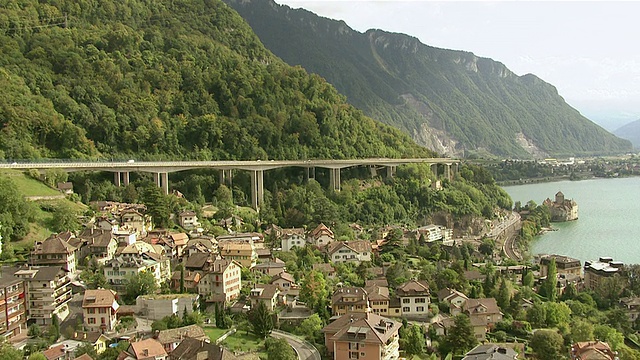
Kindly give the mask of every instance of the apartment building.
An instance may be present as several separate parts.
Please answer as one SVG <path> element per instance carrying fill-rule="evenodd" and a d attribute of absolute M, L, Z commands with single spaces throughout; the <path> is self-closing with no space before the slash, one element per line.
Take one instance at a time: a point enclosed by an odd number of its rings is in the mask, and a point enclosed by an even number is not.
<path fill-rule="evenodd" d="M 44 266 L 40 267 L 19 268 L 14 274 L 17 277 L 24 280 L 26 285 L 26 300 L 28 312 L 28 319 L 41 326 L 47 326 L 52 324 L 52 319 L 55 314 L 61 322 L 69 315 L 68 303 L 72 300 L 71 285 L 67 272 L 60 267 L 56 266 Z"/>

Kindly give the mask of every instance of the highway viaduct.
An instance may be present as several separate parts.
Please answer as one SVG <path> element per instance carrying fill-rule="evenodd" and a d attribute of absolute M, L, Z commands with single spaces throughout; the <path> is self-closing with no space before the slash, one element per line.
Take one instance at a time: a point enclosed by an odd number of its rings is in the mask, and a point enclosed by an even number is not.
<path fill-rule="evenodd" d="M 397 166 L 407 164 L 429 164 L 437 177 L 437 164 L 444 165 L 444 177 L 450 179 L 459 166 L 460 160 L 448 158 L 415 158 L 401 159 L 379 158 L 367 158 L 365 159 L 313 160 L 273 160 L 263 161 L 259 160 L 241 161 L 136 161 L 132 160 L 120 162 L 70 161 L 17 162 L 0 164 L 0 168 L 16 169 L 23 170 L 34 169 L 38 170 L 57 169 L 69 172 L 80 171 L 100 171 L 113 172 L 116 186 L 129 185 L 129 172 L 143 172 L 152 173 L 156 184 L 167 194 L 169 190 L 168 173 L 197 169 L 214 169 L 220 171 L 220 177 L 221 183 L 231 184 L 233 170 L 249 171 L 251 176 L 251 191 L 252 207 L 257 210 L 262 205 L 264 196 L 264 188 L 263 179 L 264 171 L 288 167 L 301 167 L 306 169 L 307 178 L 314 177 L 315 168 L 325 168 L 330 170 L 330 188 L 335 191 L 340 191 L 340 169 L 361 166 L 369 166 L 374 174 L 377 167 L 386 168 L 386 175 L 392 177 Z"/>

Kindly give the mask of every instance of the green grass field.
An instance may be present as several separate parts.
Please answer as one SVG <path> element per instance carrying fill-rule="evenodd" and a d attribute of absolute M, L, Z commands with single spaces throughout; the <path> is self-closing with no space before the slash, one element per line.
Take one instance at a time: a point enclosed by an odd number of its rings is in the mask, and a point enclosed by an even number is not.
<path fill-rule="evenodd" d="M 84 213 L 87 209 L 86 205 L 79 203 L 75 203 L 63 198 L 60 199 L 42 200 L 33 201 L 36 221 L 31 224 L 29 233 L 20 241 L 10 243 L 13 248 L 19 253 L 26 248 L 30 248 L 36 240 L 43 240 L 54 232 L 49 229 L 53 213 L 43 210 L 43 208 L 54 208 L 62 204 L 67 205 L 78 214 Z M 16 186 L 20 194 L 26 197 L 41 196 L 58 196 L 62 194 L 59 191 L 51 188 L 39 181 L 30 177 L 21 171 L 8 169 L 0 169 L 0 177 L 9 178 Z"/>
<path fill-rule="evenodd" d="M 11 179 L 15 183 L 18 188 L 18 191 L 25 196 L 53 196 L 62 194 L 57 190 L 49 187 L 43 183 L 28 176 L 22 171 L 7 169 L 2 169 L 0 172 L 0 176 L 2 176 Z"/>
<path fill-rule="evenodd" d="M 250 333 L 246 335 L 245 331 L 237 331 L 236 333 L 228 337 L 220 344 L 232 351 L 248 352 L 252 352 L 262 354 L 264 353 L 264 341 L 261 339 L 259 339 L 254 335 Z"/>
<path fill-rule="evenodd" d="M 230 330 L 228 329 L 221 329 L 213 327 L 205 327 L 203 328 L 206 334 L 210 338 L 211 342 L 215 342 L 218 338 L 228 331 Z"/>

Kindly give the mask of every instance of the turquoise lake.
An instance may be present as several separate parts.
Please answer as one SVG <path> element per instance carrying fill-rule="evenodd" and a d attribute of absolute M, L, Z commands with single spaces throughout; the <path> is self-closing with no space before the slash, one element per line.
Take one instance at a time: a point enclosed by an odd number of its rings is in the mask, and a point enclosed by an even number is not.
<path fill-rule="evenodd" d="M 547 197 L 553 200 L 557 191 L 562 191 L 567 199 L 574 199 L 579 207 L 579 220 L 563 223 L 552 223 L 552 227 L 559 230 L 540 235 L 532 244 L 532 254 L 545 253 L 565 255 L 582 260 L 596 260 L 602 256 L 610 256 L 627 264 L 640 262 L 640 176 L 630 178 L 581 180 L 509 186 L 503 187 L 514 201 L 520 201 L 523 205 L 531 199 L 540 205 Z"/>

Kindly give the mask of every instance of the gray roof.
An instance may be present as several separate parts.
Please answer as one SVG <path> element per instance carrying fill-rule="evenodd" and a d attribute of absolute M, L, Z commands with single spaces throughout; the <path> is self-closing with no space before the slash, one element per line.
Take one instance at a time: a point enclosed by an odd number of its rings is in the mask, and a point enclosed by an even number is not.
<path fill-rule="evenodd" d="M 40 281 L 49 281 L 56 280 L 57 277 L 65 275 L 65 270 L 58 266 L 45 266 L 41 267 L 32 267 L 32 269 L 38 270 L 33 279 Z"/>
<path fill-rule="evenodd" d="M 512 360 L 517 358 L 517 353 L 513 349 L 489 343 L 490 344 L 485 344 L 476 346 L 475 348 L 468 352 L 462 360 Z"/>

